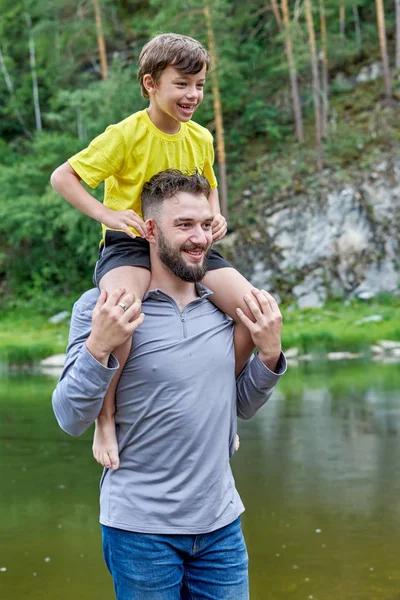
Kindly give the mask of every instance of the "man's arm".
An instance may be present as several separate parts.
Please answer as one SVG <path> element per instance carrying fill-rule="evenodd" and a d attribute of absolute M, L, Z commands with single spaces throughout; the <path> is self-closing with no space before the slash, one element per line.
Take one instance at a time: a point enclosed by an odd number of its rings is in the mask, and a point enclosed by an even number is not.
<path fill-rule="evenodd" d="M 281 351 L 282 316 L 274 298 L 266 292 L 254 289 L 253 296 L 246 295 L 245 300 L 253 316 L 255 322 L 250 320 L 241 309 L 237 309 L 237 314 L 244 325 L 248 328 L 255 346 L 258 348 L 256 355 L 253 355 L 237 378 L 237 415 L 244 419 L 250 419 L 271 396 L 275 386 L 286 370 L 286 360 Z M 235 344 L 239 343 L 235 339 Z"/>
<path fill-rule="evenodd" d="M 143 321 L 144 315 L 140 311 L 141 303 L 130 295 L 125 295 L 125 290 L 120 288 L 107 298 L 105 292 L 101 292 L 94 306 L 95 291 L 89 293 L 89 302 L 78 301 L 74 308 L 71 321 L 69 341 L 64 369 L 53 395 L 52 401 L 54 413 L 61 428 L 68 433 L 75 436 L 81 435 L 96 419 L 101 409 L 104 397 L 112 378 L 118 369 L 118 361 L 110 354 L 114 349 L 126 341 Z"/>

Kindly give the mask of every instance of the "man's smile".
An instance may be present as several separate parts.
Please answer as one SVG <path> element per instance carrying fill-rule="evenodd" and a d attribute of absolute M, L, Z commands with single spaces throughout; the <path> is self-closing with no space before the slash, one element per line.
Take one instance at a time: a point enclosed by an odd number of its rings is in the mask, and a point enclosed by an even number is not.
<path fill-rule="evenodd" d="M 199 260 L 203 258 L 206 251 L 207 251 L 207 247 L 203 246 L 182 246 L 180 250 L 188 254 L 189 254 L 190 257 L 196 260 Z"/>

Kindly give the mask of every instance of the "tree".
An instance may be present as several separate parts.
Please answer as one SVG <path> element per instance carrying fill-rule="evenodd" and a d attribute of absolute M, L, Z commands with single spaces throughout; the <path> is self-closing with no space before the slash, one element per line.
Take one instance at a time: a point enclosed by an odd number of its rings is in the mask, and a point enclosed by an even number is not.
<path fill-rule="evenodd" d="M 102 27 L 101 10 L 100 12 L 99 0 L 92 0 L 95 16 L 95 21 L 96 27 L 98 48 L 100 57 L 101 73 L 103 81 L 108 79 L 108 73 L 107 60 L 106 49 Z"/>
<path fill-rule="evenodd" d="M 0 69 L 3 75 L 6 86 L 9 93 L 12 99 L 14 100 L 14 86 L 10 76 L 7 69 L 2 50 L 0 45 Z M 26 128 L 24 120 L 22 115 L 18 106 L 16 105 L 14 109 L 16 117 L 22 128 L 26 136 L 33 140 L 31 132 Z"/>
<path fill-rule="evenodd" d="M 277 2 L 277 0 L 271 0 L 271 8 L 275 17 L 278 27 L 279 31 L 282 31 L 283 27 L 282 19 L 280 13 L 279 8 Z"/>
<path fill-rule="evenodd" d="M 353 4 L 353 12 L 354 22 L 356 41 L 357 50 L 360 52 L 362 48 L 362 38 L 360 20 L 358 8 L 357 4 Z"/>
<path fill-rule="evenodd" d="M 345 34 L 345 5 L 341 4 L 339 8 L 339 23 L 340 35 L 343 40 L 344 40 Z"/>
<path fill-rule="evenodd" d="M 315 137 L 317 156 L 317 168 L 322 170 L 323 160 L 323 155 L 321 135 L 321 124 L 320 101 L 320 89 L 316 43 L 312 12 L 311 0 L 305 0 L 304 4 L 308 33 L 311 59 L 312 73 L 312 87 L 314 108 L 315 120 Z"/>
<path fill-rule="evenodd" d="M 289 13 L 287 0 L 281 0 L 281 7 L 282 11 L 285 45 L 285 50 L 288 61 L 293 108 L 295 118 L 296 134 L 298 141 L 302 142 L 304 138 L 302 115 L 300 96 L 298 87 L 296 66 L 293 54 L 293 50 L 290 29 Z M 282 28 L 282 25 L 278 19 L 279 11 L 275 0 L 271 0 L 271 4 L 275 15 L 277 19 L 278 27 Z"/>
<path fill-rule="evenodd" d="M 228 218 L 228 201 L 227 192 L 226 169 L 226 164 L 224 134 L 223 120 L 220 97 L 218 77 L 216 67 L 216 57 L 214 35 L 212 27 L 210 10 L 207 3 L 204 8 L 208 38 L 209 51 L 212 59 L 213 67 L 211 71 L 212 89 L 214 104 L 217 143 L 217 151 L 219 170 L 219 187 L 221 194 L 221 210 L 223 215 Z"/>
<path fill-rule="evenodd" d="M 322 74 L 322 101 L 321 124 L 321 133 L 322 137 L 326 138 L 328 134 L 328 124 L 329 102 L 328 96 L 329 92 L 328 85 L 328 68 L 327 45 L 326 18 L 324 0 L 320 0 L 320 18 L 321 40 L 321 52 Z"/>
<path fill-rule="evenodd" d="M 36 68 L 35 45 L 34 39 L 32 31 L 32 22 L 30 14 L 27 11 L 25 14 L 26 22 L 28 27 L 29 41 L 29 51 L 32 83 L 33 99 L 35 116 L 36 128 L 38 132 L 42 131 L 42 123 L 40 106 L 39 97 L 39 89 L 38 85 Z"/>
<path fill-rule="evenodd" d="M 395 0 L 396 16 L 396 54 L 395 63 L 396 69 L 400 69 L 400 0 Z"/>
<path fill-rule="evenodd" d="M 384 13 L 383 0 L 376 0 L 376 4 L 377 20 L 379 37 L 381 54 L 383 68 L 385 91 L 385 95 L 387 100 L 391 100 L 392 96 L 391 86 L 391 82 L 389 64 L 386 41 L 385 17 Z"/>

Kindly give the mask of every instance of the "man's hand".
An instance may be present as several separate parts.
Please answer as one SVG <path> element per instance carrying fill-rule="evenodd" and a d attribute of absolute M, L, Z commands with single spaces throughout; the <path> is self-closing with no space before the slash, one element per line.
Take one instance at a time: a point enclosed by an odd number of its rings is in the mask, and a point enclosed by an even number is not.
<path fill-rule="evenodd" d="M 281 344 L 282 316 L 276 301 L 269 293 L 263 290 L 253 289 L 251 294 L 245 294 L 244 299 L 256 322 L 252 322 L 239 307 L 236 310 L 238 315 L 243 324 L 247 327 L 249 331 L 255 346 L 258 348 L 260 360 L 272 371 L 274 371 L 278 362 L 281 352 Z"/>
<path fill-rule="evenodd" d="M 224 216 L 220 214 L 216 214 L 213 218 L 212 225 L 212 230 L 213 242 L 217 242 L 224 237 L 227 231 L 227 224 L 226 220 Z"/>
<path fill-rule="evenodd" d="M 107 298 L 106 292 L 102 290 L 92 314 L 92 330 L 90 336 L 86 342 L 86 346 L 90 353 L 101 363 L 106 366 L 108 362 L 109 355 L 113 350 L 123 344 L 143 322 L 144 315 L 141 311 L 141 300 L 134 298 L 132 294 L 126 294 L 124 288 L 119 288 Z"/>
<path fill-rule="evenodd" d="M 103 218 L 102 216 L 102 222 L 108 227 L 115 230 L 121 230 L 132 238 L 137 236 L 131 231 L 130 227 L 132 227 L 144 238 L 146 237 L 147 233 L 146 227 L 144 222 L 137 213 L 132 210 L 118 211 L 108 209 Z"/>

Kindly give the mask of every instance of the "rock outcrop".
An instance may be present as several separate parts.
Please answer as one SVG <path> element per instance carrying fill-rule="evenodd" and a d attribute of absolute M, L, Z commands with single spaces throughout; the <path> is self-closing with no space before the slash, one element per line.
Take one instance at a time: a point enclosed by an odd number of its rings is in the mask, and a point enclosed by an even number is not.
<path fill-rule="evenodd" d="M 344 298 L 352 294 L 366 299 L 380 292 L 397 292 L 400 284 L 400 159 L 395 157 L 379 163 L 367 174 L 357 174 L 352 182 L 336 187 L 326 174 L 318 190 L 309 192 L 294 190 L 285 197 L 277 199 L 264 198 L 262 187 L 250 193 L 247 189 L 243 194 L 242 203 L 259 204 L 257 196 L 260 195 L 262 208 L 255 217 L 255 223 L 228 236 L 217 246 L 255 286 L 267 289 L 282 299 L 295 299 L 300 307 L 316 307 L 322 305 L 329 297 Z"/>

